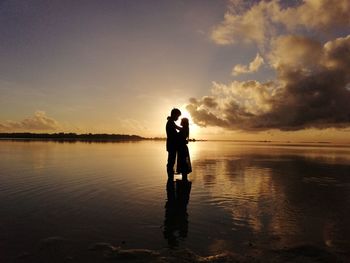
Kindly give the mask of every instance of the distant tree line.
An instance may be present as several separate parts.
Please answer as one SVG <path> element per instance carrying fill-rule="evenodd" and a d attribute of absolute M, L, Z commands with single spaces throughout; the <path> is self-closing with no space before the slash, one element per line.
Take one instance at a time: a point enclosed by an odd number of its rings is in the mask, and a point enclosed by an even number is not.
<path fill-rule="evenodd" d="M 0 139 L 21 140 L 40 140 L 63 141 L 72 141 L 70 142 L 79 141 L 88 141 L 101 142 L 114 141 L 118 142 L 123 141 L 138 141 L 145 140 L 162 141 L 167 139 L 163 137 L 159 137 L 147 138 L 137 135 L 117 134 L 104 134 L 106 133 L 99 134 L 95 134 L 89 133 L 85 134 L 67 133 L 62 132 L 58 133 L 34 133 L 24 132 L 20 133 L 17 132 L 13 133 L 0 133 Z M 197 140 L 192 138 L 188 140 L 193 142 Z"/>
<path fill-rule="evenodd" d="M 51 133 L 53 134 L 45 133 L 0 133 L 0 138 L 5 139 L 23 139 L 46 140 L 60 140 L 93 141 L 136 141 L 145 140 L 147 139 L 137 135 L 113 134 L 93 134 L 89 133 L 87 134 L 65 133 L 62 132 L 58 133 Z"/>

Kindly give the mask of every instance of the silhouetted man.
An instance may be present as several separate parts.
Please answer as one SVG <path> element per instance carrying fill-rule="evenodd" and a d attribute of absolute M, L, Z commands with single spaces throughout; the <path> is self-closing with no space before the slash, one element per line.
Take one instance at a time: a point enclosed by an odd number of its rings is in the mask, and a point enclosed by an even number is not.
<path fill-rule="evenodd" d="M 168 120 L 166 126 L 167 139 L 166 144 L 166 148 L 168 152 L 167 170 L 168 176 L 169 177 L 173 177 L 174 175 L 174 167 L 176 158 L 177 150 L 178 137 L 177 130 L 177 126 L 175 123 L 178 119 L 181 114 L 180 110 L 176 108 L 172 109 L 171 114 L 168 118 Z"/>

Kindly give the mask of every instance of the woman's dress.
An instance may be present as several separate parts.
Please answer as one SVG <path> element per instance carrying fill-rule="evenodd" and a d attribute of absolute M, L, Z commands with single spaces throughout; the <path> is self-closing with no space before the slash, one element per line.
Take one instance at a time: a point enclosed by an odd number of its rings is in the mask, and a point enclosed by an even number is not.
<path fill-rule="evenodd" d="M 177 162 L 177 166 L 176 173 L 181 174 L 188 174 L 192 172 L 191 162 L 190 159 L 189 150 L 187 146 L 188 141 L 187 140 L 186 135 L 185 137 L 184 132 L 180 131 L 178 135 L 179 137 L 178 143 Z"/>

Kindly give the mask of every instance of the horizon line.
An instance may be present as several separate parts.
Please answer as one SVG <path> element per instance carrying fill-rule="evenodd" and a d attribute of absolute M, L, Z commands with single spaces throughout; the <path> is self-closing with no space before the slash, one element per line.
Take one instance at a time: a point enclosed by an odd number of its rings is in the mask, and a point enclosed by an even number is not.
<path fill-rule="evenodd" d="M 161 140 L 166 140 L 166 137 L 155 136 L 153 137 L 146 137 L 135 134 L 111 133 L 85 133 L 63 132 L 44 133 L 42 132 L 0 132 L 0 139 L 83 139 L 86 137 L 85 139 L 110 140 Z M 350 142 L 344 142 L 340 143 L 329 141 L 306 141 L 276 140 L 255 140 L 233 139 L 200 139 L 190 138 L 189 141 L 206 141 L 239 142 L 269 143 L 298 144 L 343 144 L 348 145 Z M 19 136 L 21 137 L 14 137 Z M 102 137 L 105 136 L 105 138 Z"/>

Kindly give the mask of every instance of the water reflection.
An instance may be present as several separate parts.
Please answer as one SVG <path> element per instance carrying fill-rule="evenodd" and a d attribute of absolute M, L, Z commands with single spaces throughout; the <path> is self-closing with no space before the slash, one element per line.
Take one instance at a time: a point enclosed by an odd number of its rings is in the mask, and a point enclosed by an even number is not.
<path fill-rule="evenodd" d="M 163 142 L 156 142 L 89 144 L 84 143 L 62 144 L 51 142 L 0 142 L 0 219 L 0 242 L 3 262 L 8 262 L 23 251 L 29 251 L 36 246 L 41 239 L 53 236 L 62 236 L 88 248 L 89 243 L 105 241 L 115 244 L 125 241 L 129 248 L 146 248 L 157 249 L 167 246 L 174 247 L 179 246 L 189 248 L 201 254 L 212 254 L 227 251 L 241 251 L 250 247 L 257 248 L 262 244 L 268 247 L 280 247 L 304 243 L 324 246 L 338 251 L 350 251 L 350 209 L 350 147 L 306 147 L 242 144 L 226 142 L 191 142 L 190 147 L 193 171 L 189 177 L 192 183 L 182 181 L 165 183 L 166 156 Z M 164 229 L 158 229 L 164 223 Z"/>
<path fill-rule="evenodd" d="M 171 179 L 168 179 L 166 187 L 167 195 L 167 200 L 165 206 L 165 214 L 164 227 L 163 234 L 168 243 L 169 247 L 175 247 L 179 245 L 179 240 L 187 237 L 188 229 L 188 219 L 187 206 L 189 201 L 192 183 L 187 180 L 181 180 L 177 179 L 175 182 Z"/>
<path fill-rule="evenodd" d="M 216 226 L 218 228 L 225 228 L 227 232 L 221 233 L 215 236 L 211 234 L 211 239 L 217 252 L 227 247 L 235 247 L 245 244 L 253 243 L 265 246 L 291 246 L 295 244 L 306 243 L 344 250 L 348 245 L 349 226 L 342 221 L 350 216 L 349 211 L 346 207 L 349 205 L 349 164 L 338 158 L 335 162 L 326 162 L 323 156 L 314 156 L 310 158 L 309 151 L 302 155 L 291 154 L 293 149 L 286 153 L 280 152 L 241 151 L 233 152 L 232 147 L 230 152 L 223 152 L 222 156 L 213 158 L 206 152 L 193 162 L 195 178 L 203 180 L 203 187 L 198 195 L 207 196 L 209 206 L 222 209 L 215 215 L 224 218 L 226 227 Z M 207 212 L 204 217 L 211 221 L 213 216 Z M 221 240 L 218 248 L 217 240 Z"/>

